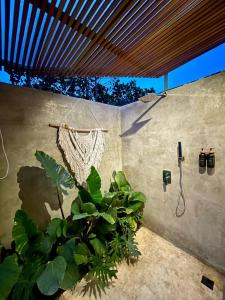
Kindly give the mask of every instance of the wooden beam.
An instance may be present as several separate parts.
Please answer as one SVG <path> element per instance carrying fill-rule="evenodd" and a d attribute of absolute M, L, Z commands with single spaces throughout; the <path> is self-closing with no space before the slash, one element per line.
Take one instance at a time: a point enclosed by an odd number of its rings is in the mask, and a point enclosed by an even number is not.
<path fill-rule="evenodd" d="M 77 132 L 83 133 L 87 133 L 91 131 L 94 131 L 99 130 L 103 132 L 108 132 L 108 130 L 107 129 L 97 128 L 83 129 L 79 128 L 77 129 L 69 126 L 65 124 L 63 127 L 66 129 L 71 130 Z M 61 126 L 60 124 L 50 123 L 49 122 L 49 127 L 57 128 L 57 129 Z"/>

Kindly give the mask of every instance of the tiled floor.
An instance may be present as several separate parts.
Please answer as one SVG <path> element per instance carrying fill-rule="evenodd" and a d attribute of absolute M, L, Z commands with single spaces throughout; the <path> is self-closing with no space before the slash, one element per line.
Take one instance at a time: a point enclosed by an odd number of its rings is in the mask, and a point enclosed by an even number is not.
<path fill-rule="evenodd" d="M 223 292 L 225 279 L 222 275 L 212 268 L 205 265 L 190 255 L 176 247 L 172 244 L 145 228 L 141 228 L 137 234 L 137 239 L 142 255 L 138 263 L 134 266 L 129 266 L 124 263 L 119 267 L 118 278 L 114 283 L 112 287 L 102 294 L 101 299 L 106 300 L 212 300 L 223 300 Z M 91 298 L 86 293 L 85 297 L 81 295 L 82 283 L 72 292 L 66 292 L 61 296 L 60 300 L 85 300 Z M 215 282 L 213 291 L 200 283 L 203 274 Z M 91 299 L 95 299 L 92 294 Z"/>

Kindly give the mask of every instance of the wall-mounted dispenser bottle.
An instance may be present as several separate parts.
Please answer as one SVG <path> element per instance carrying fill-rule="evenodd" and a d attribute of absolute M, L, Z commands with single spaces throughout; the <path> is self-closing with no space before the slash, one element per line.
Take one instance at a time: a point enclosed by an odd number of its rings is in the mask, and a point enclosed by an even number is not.
<path fill-rule="evenodd" d="M 207 168 L 215 168 L 215 154 L 212 147 L 211 149 L 210 147 L 210 150 L 207 157 Z"/>
<path fill-rule="evenodd" d="M 200 153 L 199 156 L 199 167 L 204 168 L 206 167 L 207 155 L 204 151 L 204 149 L 202 148 Z"/>

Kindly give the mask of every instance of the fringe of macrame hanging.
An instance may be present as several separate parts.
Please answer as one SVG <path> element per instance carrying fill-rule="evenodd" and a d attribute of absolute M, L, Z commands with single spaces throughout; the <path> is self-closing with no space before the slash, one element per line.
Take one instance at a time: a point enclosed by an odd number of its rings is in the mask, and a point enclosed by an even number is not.
<path fill-rule="evenodd" d="M 87 134 L 81 134 L 76 131 L 66 128 L 65 124 L 61 124 L 59 128 L 58 141 L 60 146 L 64 153 L 66 160 L 70 166 L 71 170 L 73 171 L 78 182 L 81 184 L 86 180 L 90 173 L 91 166 L 98 168 L 100 164 L 104 150 L 105 146 L 104 135 L 101 129 L 96 129 L 92 130 Z"/>

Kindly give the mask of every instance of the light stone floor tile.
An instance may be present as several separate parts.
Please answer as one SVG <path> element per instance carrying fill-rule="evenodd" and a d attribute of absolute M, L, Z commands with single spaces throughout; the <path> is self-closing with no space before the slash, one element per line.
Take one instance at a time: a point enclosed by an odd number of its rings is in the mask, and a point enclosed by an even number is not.
<path fill-rule="evenodd" d="M 108 300 L 224 300 L 223 296 L 223 292 L 225 281 L 225 277 L 214 269 L 204 264 L 192 256 L 183 251 L 164 239 L 144 227 L 137 232 L 137 241 L 142 255 L 138 263 L 134 266 L 129 266 L 124 263 L 119 266 L 118 279 L 113 282 L 113 286 L 106 290 L 101 296 L 97 296 L 97 299 Z M 60 298 L 60 300 L 80 300 L 95 299 L 93 295 L 90 297 L 87 293 L 85 296 L 81 295 L 83 285 L 81 282 L 74 291 L 66 291 Z M 203 274 L 215 282 L 213 291 L 200 283 Z"/>

